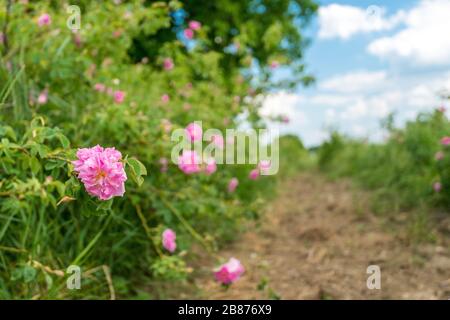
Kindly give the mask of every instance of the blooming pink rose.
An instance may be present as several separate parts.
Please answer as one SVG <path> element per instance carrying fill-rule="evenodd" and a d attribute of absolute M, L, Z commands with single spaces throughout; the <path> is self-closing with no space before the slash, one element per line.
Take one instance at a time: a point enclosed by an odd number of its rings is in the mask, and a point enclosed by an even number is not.
<path fill-rule="evenodd" d="M 39 95 L 37 99 L 37 103 L 41 105 L 43 105 L 47 103 L 48 101 L 48 90 L 46 89 L 42 91 Z"/>
<path fill-rule="evenodd" d="M 220 148 L 223 148 L 224 146 L 224 140 L 222 136 L 223 135 L 217 134 L 216 134 L 211 137 L 211 140 L 214 144 L 215 145 Z"/>
<path fill-rule="evenodd" d="M 281 119 L 282 122 L 287 124 L 288 122 L 289 124 L 290 120 L 288 116 L 282 116 Z"/>
<path fill-rule="evenodd" d="M 186 38 L 190 40 L 193 39 L 194 35 L 194 31 L 192 29 L 188 28 L 184 30 L 183 33 Z"/>
<path fill-rule="evenodd" d="M 259 173 L 259 169 L 254 169 L 250 171 L 249 175 L 249 179 L 253 180 L 257 180 L 259 176 L 260 172 Z"/>
<path fill-rule="evenodd" d="M 181 155 L 178 159 L 178 166 L 185 174 L 189 174 L 196 173 L 200 172 L 201 170 L 200 166 L 201 162 L 200 156 L 195 151 L 189 150 L 183 150 L 182 154 Z"/>
<path fill-rule="evenodd" d="M 121 153 L 113 148 L 104 148 L 98 145 L 96 147 L 79 149 L 78 148 L 77 155 L 78 160 L 72 162 L 74 166 L 74 171 L 78 173 L 78 177 L 83 183 L 88 193 L 93 196 L 97 197 L 101 200 L 108 200 L 116 196 L 122 196 L 125 192 L 125 182 L 127 178 L 123 165 L 121 161 L 122 157 Z"/>
<path fill-rule="evenodd" d="M 441 144 L 445 146 L 446 146 L 450 145 L 450 137 L 446 136 L 441 139 Z"/>
<path fill-rule="evenodd" d="M 163 94 L 161 97 L 161 101 L 164 103 L 168 103 L 170 100 L 170 96 L 167 94 Z"/>
<path fill-rule="evenodd" d="M 165 172 L 167 172 L 168 168 L 168 159 L 163 157 L 161 158 L 160 158 L 159 162 L 161 165 L 160 171 L 164 173 Z"/>
<path fill-rule="evenodd" d="M 172 253 L 176 250 L 176 234 L 173 230 L 169 229 L 166 229 L 162 234 L 162 244 L 165 249 Z"/>
<path fill-rule="evenodd" d="M 38 25 L 41 27 L 46 25 L 50 25 L 52 21 L 50 15 L 46 13 L 45 13 L 40 16 L 39 15 L 38 21 Z"/>
<path fill-rule="evenodd" d="M 190 21 L 188 25 L 189 25 L 189 28 L 195 31 L 199 30 L 201 27 L 202 26 L 200 22 L 193 20 L 191 21 Z"/>
<path fill-rule="evenodd" d="M 118 90 L 119 91 L 115 91 L 113 95 L 115 103 L 119 103 L 117 104 L 123 103 L 123 102 L 125 98 L 125 94 L 126 96 L 125 92 Z"/>
<path fill-rule="evenodd" d="M 258 164 L 258 166 L 257 166 L 261 173 L 266 173 L 270 170 L 271 166 L 271 161 L 269 160 L 261 160 Z"/>
<path fill-rule="evenodd" d="M 174 64 L 172 59 L 170 58 L 165 58 L 163 62 L 163 66 L 165 70 L 172 70 L 174 68 Z"/>
<path fill-rule="evenodd" d="M 99 92 L 105 92 L 106 88 L 107 87 L 103 84 L 101 83 L 97 83 L 94 85 L 94 89 Z"/>
<path fill-rule="evenodd" d="M 435 160 L 439 161 L 443 159 L 444 157 L 444 153 L 442 151 L 438 151 L 435 155 Z"/>
<path fill-rule="evenodd" d="M 275 69 L 279 67 L 279 62 L 277 61 L 273 61 L 272 63 L 271 61 L 270 67 L 273 69 Z"/>
<path fill-rule="evenodd" d="M 197 141 L 202 139 L 203 132 L 201 126 L 194 122 L 192 123 L 190 123 L 185 129 L 185 131 L 189 140 L 192 141 Z"/>
<path fill-rule="evenodd" d="M 205 174 L 209 175 L 213 173 L 217 170 L 217 167 L 216 160 L 213 158 L 206 160 Z"/>
<path fill-rule="evenodd" d="M 440 182 L 436 182 L 433 184 L 433 188 L 435 192 L 440 192 L 442 188 L 442 186 Z"/>
<path fill-rule="evenodd" d="M 228 192 L 231 193 L 235 191 L 239 183 L 238 179 L 235 177 L 233 177 L 230 181 L 228 185 Z"/>
<path fill-rule="evenodd" d="M 221 283 L 225 285 L 228 285 L 238 280 L 245 270 L 240 261 L 234 258 L 231 258 L 228 262 L 220 266 L 214 273 L 216 280 Z"/>

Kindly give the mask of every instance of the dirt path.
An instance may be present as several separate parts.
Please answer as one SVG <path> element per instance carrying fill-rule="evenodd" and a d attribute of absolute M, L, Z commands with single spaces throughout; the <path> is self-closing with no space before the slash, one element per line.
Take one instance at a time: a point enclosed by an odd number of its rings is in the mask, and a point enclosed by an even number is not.
<path fill-rule="evenodd" d="M 345 182 L 330 182 L 317 175 L 302 175 L 284 183 L 280 196 L 272 205 L 260 227 L 247 232 L 230 247 L 219 254 L 224 257 L 235 257 L 241 260 L 247 269 L 245 275 L 227 291 L 222 288 L 211 278 L 211 265 L 203 265 L 194 278 L 195 284 L 200 290 L 200 298 L 215 299 L 267 299 L 269 288 L 283 299 L 450 299 L 450 256 L 449 243 L 439 239 L 434 244 L 412 245 L 408 243 L 404 227 L 397 227 L 370 213 L 365 195 L 352 189 L 350 184 Z M 369 265 L 378 265 L 381 270 L 381 290 L 369 290 L 366 285 L 367 278 L 366 269 Z M 267 278 L 268 284 L 265 290 L 257 290 L 258 283 Z"/>

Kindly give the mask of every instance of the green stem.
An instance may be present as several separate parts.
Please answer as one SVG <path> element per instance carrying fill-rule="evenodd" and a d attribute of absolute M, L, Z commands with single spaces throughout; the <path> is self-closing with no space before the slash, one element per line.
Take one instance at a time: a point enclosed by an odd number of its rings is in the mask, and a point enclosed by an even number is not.
<path fill-rule="evenodd" d="M 151 188 L 159 194 L 162 202 L 178 219 L 186 229 L 196 240 L 200 242 L 210 255 L 215 256 L 216 256 L 211 248 L 201 235 L 197 232 L 181 214 L 170 202 L 166 200 L 161 190 L 156 189 L 155 187 L 151 186 Z"/>
<path fill-rule="evenodd" d="M 136 205 L 136 211 L 140 219 L 144 229 L 148 237 L 152 243 L 157 254 L 161 257 L 163 256 L 163 254 L 160 249 L 155 243 L 151 234 L 151 231 L 149 227 L 146 219 L 142 212 L 142 210 L 140 206 L 138 205 Z"/>
<path fill-rule="evenodd" d="M 89 252 L 93 247 L 100 237 L 106 228 L 109 224 L 111 220 L 112 216 L 110 213 L 105 223 L 102 228 L 97 234 L 90 242 L 86 247 L 75 259 L 71 264 L 72 265 L 78 265 L 78 264 Z"/>

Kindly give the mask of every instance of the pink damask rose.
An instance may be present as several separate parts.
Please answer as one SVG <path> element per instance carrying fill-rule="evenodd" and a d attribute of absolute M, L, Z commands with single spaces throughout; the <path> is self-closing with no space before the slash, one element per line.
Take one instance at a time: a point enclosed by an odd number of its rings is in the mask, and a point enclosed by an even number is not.
<path fill-rule="evenodd" d="M 38 17 L 38 26 L 42 27 L 43 26 L 50 25 L 52 21 L 51 16 L 49 14 L 45 13 Z"/>
<path fill-rule="evenodd" d="M 169 102 L 170 100 L 170 96 L 167 94 L 163 94 L 161 97 L 161 101 L 165 104 Z"/>
<path fill-rule="evenodd" d="M 176 250 L 176 234 L 173 230 L 169 229 L 166 229 L 162 234 L 162 244 L 165 249 L 172 253 Z"/>
<path fill-rule="evenodd" d="M 215 145 L 220 148 L 223 148 L 224 146 L 224 140 L 222 136 L 223 135 L 217 134 L 216 134 L 211 137 L 211 140 L 214 144 Z"/>
<path fill-rule="evenodd" d="M 122 197 L 125 192 L 125 182 L 127 178 L 122 161 L 122 154 L 114 148 L 104 148 L 98 145 L 94 147 L 78 149 L 77 154 L 77 160 L 72 162 L 74 166 L 74 170 L 84 185 L 87 192 L 91 195 L 101 200 L 105 201 L 117 196 Z"/>
<path fill-rule="evenodd" d="M 213 158 L 206 160 L 205 172 L 207 175 L 211 175 L 213 173 L 217 170 L 217 167 L 216 160 Z"/>
<path fill-rule="evenodd" d="M 47 103 L 48 101 L 48 89 L 47 91 L 46 89 L 42 91 L 39 95 L 37 99 L 37 102 L 39 105 L 43 105 Z"/>
<path fill-rule="evenodd" d="M 220 266 L 214 273 L 216 280 L 221 283 L 225 285 L 229 285 L 234 282 L 238 280 L 244 272 L 245 270 L 243 266 L 240 261 L 235 258 L 231 258 L 228 262 Z"/>
<path fill-rule="evenodd" d="M 202 139 L 203 131 L 201 126 L 194 122 L 192 123 L 191 123 L 185 128 L 185 132 L 187 136 L 187 137 L 191 142 L 194 141 L 199 141 Z"/>
<path fill-rule="evenodd" d="M 277 61 L 272 61 L 270 65 L 271 68 L 274 69 L 275 69 L 279 67 L 279 62 Z"/>
<path fill-rule="evenodd" d="M 260 174 L 259 168 L 258 170 L 257 168 L 252 170 L 251 170 L 249 174 L 249 179 L 253 180 L 257 180 Z"/>
<path fill-rule="evenodd" d="M 183 33 L 186 38 L 190 40 L 193 39 L 194 35 L 194 31 L 192 29 L 188 28 L 184 30 Z"/>
<path fill-rule="evenodd" d="M 125 97 L 126 93 L 123 91 L 118 90 L 113 93 L 114 102 L 118 104 L 120 104 L 124 102 Z"/>
<path fill-rule="evenodd" d="M 443 159 L 445 155 L 444 156 L 444 152 L 440 151 L 438 151 L 435 155 L 435 160 L 439 161 Z"/>
<path fill-rule="evenodd" d="M 197 21 L 193 20 L 191 20 L 188 25 L 190 29 L 195 30 L 193 31 L 197 31 L 201 29 L 201 23 Z"/>
<path fill-rule="evenodd" d="M 442 184 L 439 182 L 435 182 L 433 185 L 433 187 L 434 191 L 438 193 L 439 192 L 440 192 L 442 188 Z"/>
<path fill-rule="evenodd" d="M 448 136 L 444 136 L 446 137 L 441 138 L 441 144 L 445 146 L 446 146 L 450 145 L 450 137 Z"/>
<path fill-rule="evenodd" d="M 235 177 L 233 177 L 230 181 L 228 185 L 228 191 L 229 193 L 233 193 L 236 189 L 239 183 L 238 179 Z"/>
<path fill-rule="evenodd" d="M 167 71 L 172 70 L 174 67 L 174 63 L 172 59 L 170 58 L 165 58 L 163 61 L 163 68 Z"/>
<path fill-rule="evenodd" d="M 271 166 L 271 161 L 269 160 L 261 160 L 258 164 L 258 166 L 257 166 L 261 173 L 265 174 L 270 170 Z"/>
<path fill-rule="evenodd" d="M 190 174 L 197 173 L 201 171 L 201 166 L 200 168 L 201 161 L 200 157 L 197 153 L 197 152 L 190 150 L 183 150 L 182 154 L 179 156 L 178 161 L 178 167 L 186 174 Z"/>
<path fill-rule="evenodd" d="M 96 83 L 94 86 L 94 90 L 98 92 L 105 92 L 106 90 L 106 86 L 104 84 L 100 83 Z"/>

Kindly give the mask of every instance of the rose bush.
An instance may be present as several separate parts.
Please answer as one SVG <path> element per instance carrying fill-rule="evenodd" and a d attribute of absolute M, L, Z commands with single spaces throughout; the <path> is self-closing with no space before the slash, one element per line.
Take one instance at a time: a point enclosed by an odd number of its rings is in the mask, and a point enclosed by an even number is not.
<path fill-rule="evenodd" d="M 238 115 L 247 113 L 246 121 L 254 126 L 264 125 L 257 112 L 259 106 L 252 97 L 265 92 L 272 69 L 267 65 L 275 58 L 285 64 L 299 61 L 303 40 L 293 28 L 295 14 L 285 15 L 290 1 L 280 1 L 280 11 L 264 21 L 270 28 L 263 38 L 255 36 L 251 27 L 258 20 L 257 16 L 235 21 L 224 30 L 205 17 L 203 8 L 190 8 L 178 1 L 75 1 L 81 7 L 81 29 L 73 31 L 67 27 L 66 4 L 52 1 L 13 1 L 1 1 L 0 20 L 5 26 L 1 39 L 0 140 L 0 298 L 107 298 L 111 296 L 128 297 L 138 294 L 137 288 L 156 280 L 185 278 L 191 272 L 183 258 L 194 241 L 211 253 L 225 241 L 232 240 L 243 219 L 256 218 L 264 207 L 264 198 L 275 185 L 274 177 L 259 177 L 258 181 L 249 180 L 249 175 L 256 165 L 219 165 L 209 159 L 204 165 L 206 174 L 184 174 L 201 171 L 201 164 L 181 163 L 179 168 L 170 161 L 173 143 L 170 139 L 171 130 L 185 127 L 193 140 L 198 139 L 193 121 L 201 120 L 204 128 L 232 128 L 239 125 Z M 70 290 L 66 288 L 67 267 L 78 264 L 82 270 L 82 290 Z M 297 3 L 301 9 L 297 15 L 306 21 L 317 7 L 312 1 Z M 282 44 L 284 30 L 288 30 L 298 55 Z M 256 75 L 248 72 L 251 61 L 261 69 Z M 218 6 L 215 13 L 227 12 L 227 7 Z M 277 14 L 290 18 L 279 24 Z M 235 44 L 238 51 L 223 50 Z M 311 81 L 299 69 L 305 83 Z M 240 5 L 251 6 L 251 1 L 242 1 Z M 223 139 L 215 138 L 216 143 L 223 145 Z"/>

